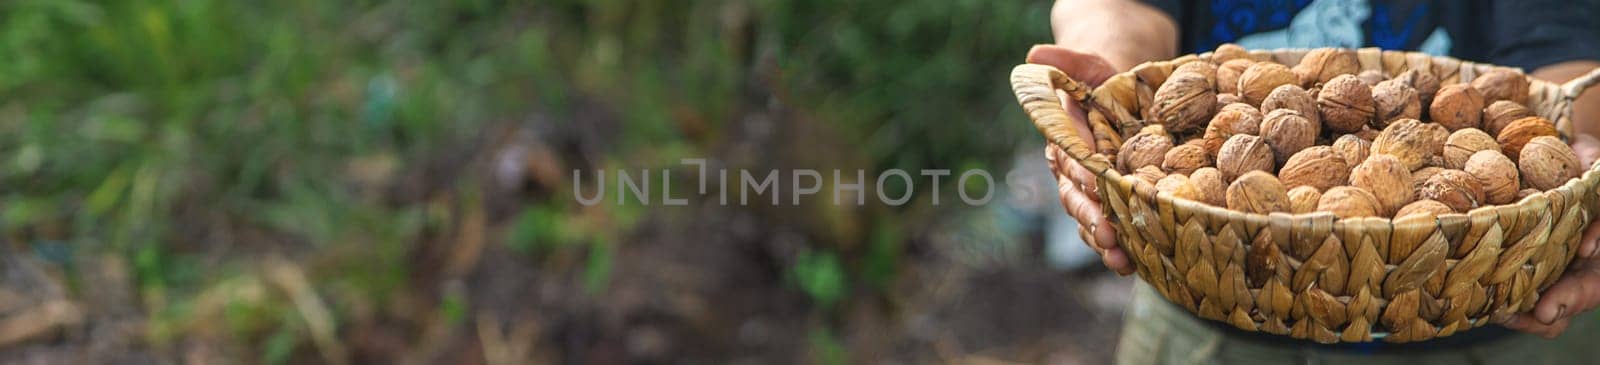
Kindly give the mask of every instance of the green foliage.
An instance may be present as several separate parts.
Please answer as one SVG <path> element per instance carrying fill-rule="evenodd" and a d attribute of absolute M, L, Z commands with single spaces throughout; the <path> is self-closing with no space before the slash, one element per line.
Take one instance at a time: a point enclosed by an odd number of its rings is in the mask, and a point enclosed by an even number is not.
<path fill-rule="evenodd" d="M 793 270 L 793 275 L 797 284 L 819 307 L 830 308 L 844 297 L 847 291 L 846 274 L 842 265 L 837 255 L 831 252 L 801 252 Z"/>
<path fill-rule="evenodd" d="M 559 131 L 589 121 L 574 114 L 596 108 L 615 113 L 617 125 L 587 144 L 600 155 L 570 156 L 609 171 L 676 165 L 680 157 L 711 154 L 741 138 L 731 126 L 767 105 L 783 105 L 782 120 L 817 121 L 838 134 L 827 146 L 859 149 L 869 171 L 997 167 L 1027 133 L 1003 78 L 1029 44 L 1047 39 L 1048 2 L 951 0 L 929 2 L 889 1 L 712 0 L 687 2 L 554 0 L 529 3 L 483 0 L 449 2 L 150 0 L 16 0 L 0 7 L 0 145 L 0 233 L 27 241 L 60 241 L 76 254 L 115 253 L 128 258 L 157 343 L 180 337 L 202 294 L 238 284 L 217 271 L 248 267 L 261 252 L 284 252 L 300 261 L 335 310 L 362 308 L 382 314 L 411 277 L 409 254 L 434 231 L 446 231 L 429 200 L 435 191 L 475 196 L 482 182 L 423 169 L 444 156 L 478 152 L 490 127 L 533 120 Z M 575 206 L 539 197 L 511 216 L 506 230 L 489 233 L 533 260 L 576 256 L 585 291 L 599 293 L 608 286 L 634 226 L 653 213 L 654 206 L 606 204 L 598 214 L 579 215 Z M 811 247 L 784 273 L 821 308 L 833 308 L 857 286 L 881 288 L 893 280 L 913 222 L 879 212 L 863 247 Z M 294 308 L 256 297 L 228 303 L 221 315 L 233 334 L 270 364 L 291 361 L 303 332 L 291 327 Z M 350 171 L 375 161 L 398 161 L 374 182 L 355 178 Z M 843 348 L 827 332 L 812 336 L 832 362 L 843 362 Z M 453 322 L 468 316 L 466 298 L 446 297 L 440 309 Z M 416 174 L 435 190 L 394 197 Z M 942 180 L 943 202 L 951 201 L 955 175 Z M 919 177 L 916 194 L 930 193 Z"/>
<path fill-rule="evenodd" d="M 289 361 L 297 345 L 298 339 L 292 327 L 286 325 L 281 327 L 265 340 L 261 347 L 263 348 L 261 362 L 267 364 L 284 364 Z"/>
<path fill-rule="evenodd" d="M 584 287 L 587 293 L 593 294 L 602 290 L 608 285 L 613 268 L 614 254 L 614 249 L 611 245 L 601 242 L 591 243 L 588 259 L 583 270 Z"/>
<path fill-rule="evenodd" d="M 864 2 L 834 0 L 830 1 L 762 1 L 763 27 L 778 43 L 775 56 L 798 95 L 819 104 L 830 119 L 855 132 L 880 169 L 952 168 L 974 158 L 994 167 L 1028 131 L 1025 124 L 1014 122 L 1019 116 L 1004 78 L 1030 44 L 1048 40 L 1048 2 L 990 1 L 959 0 L 935 2 L 888 1 Z"/>
<path fill-rule="evenodd" d="M 523 210 L 518 217 L 513 220 L 512 225 L 507 231 L 506 244 L 515 251 L 525 254 L 540 253 L 567 245 L 577 239 L 574 226 L 576 223 L 574 219 L 569 219 L 561 209 L 547 205 L 532 205 Z"/>
<path fill-rule="evenodd" d="M 833 365 L 844 364 L 848 363 L 847 352 L 845 348 L 830 330 L 825 328 L 814 328 L 809 331 L 808 341 L 810 346 L 812 361 L 816 363 Z"/>

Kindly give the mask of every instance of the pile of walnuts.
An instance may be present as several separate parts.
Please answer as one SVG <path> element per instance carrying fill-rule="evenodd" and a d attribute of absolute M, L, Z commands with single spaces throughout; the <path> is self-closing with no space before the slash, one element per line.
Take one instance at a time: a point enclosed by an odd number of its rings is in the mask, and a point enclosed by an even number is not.
<path fill-rule="evenodd" d="M 1510 204 L 1530 194 L 1555 188 L 1580 175 L 1583 168 L 1573 150 L 1559 138 L 1555 125 L 1527 108 L 1530 84 L 1526 76 L 1510 69 L 1495 69 L 1466 83 L 1444 84 L 1427 71 L 1410 70 L 1395 76 L 1374 70 L 1361 71 L 1355 50 L 1321 49 L 1310 51 L 1297 66 L 1255 61 L 1236 45 L 1223 45 L 1214 52 L 1210 62 L 1192 61 L 1177 67 L 1158 88 L 1145 114 L 1147 126 L 1125 141 L 1115 157 L 1118 170 L 1174 196 L 1239 211 L 1262 214 L 1273 212 L 1302 213 L 1325 211 L 1341 217 L 1401 217 L 1413 214 L 1463 213 L 1482 206 Z"/>

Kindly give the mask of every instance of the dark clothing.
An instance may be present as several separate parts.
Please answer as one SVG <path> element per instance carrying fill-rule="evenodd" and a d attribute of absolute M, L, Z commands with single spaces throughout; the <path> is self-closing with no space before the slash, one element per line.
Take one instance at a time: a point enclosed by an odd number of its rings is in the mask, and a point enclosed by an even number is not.
<path fill-rule="evenodd" d="M 1195 1 L 1173 0 L 1146 0 L 1177 20 L 1181 35 L 1179 54 L 1206 52 L 1223 43 L 1238 43 L 1248 48 L 1379 47 L 1385 49 L 1422 51 L 1467 60 L 1517 67 L 1530 71 L 1546 65 L 1577 59 L 1600 59 L 1600 5 L 1593 0 L 1566 1 L 1552 0 L 1511 1 L 1471 0 L 1451 1 L 1401 0 L 1221 0 Z"/>

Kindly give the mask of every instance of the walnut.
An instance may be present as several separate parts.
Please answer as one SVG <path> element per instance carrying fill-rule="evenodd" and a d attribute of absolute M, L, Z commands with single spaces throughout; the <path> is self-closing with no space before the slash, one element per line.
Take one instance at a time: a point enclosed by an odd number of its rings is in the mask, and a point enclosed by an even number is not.
<path fill-rule="evenodd" d="M 1164 136 L 1170 138 L 1173 136 L 1165 129 L 1165 127 L 1159 124 L 1150 124 L 1142 127 L 1136 134 L 1146 134 Z"/>
<path fill-rule="evenodd" d="M 1536 116 L 1531 110 L 1521 104 L 1506 100 L 1500 100 L 1492 103 L 1485 109 L 1482 117 L 1482 121 L 1485 127 L 1485 131 L 1492 135 L 1497 135 L 1508 125 L 1513 121 L 1522 118 Z"/>
<path fill-rule="evenodd" d="M 1276 163 L 1280 166 L 1292 155 L 1307 147 L 1314 145 L 1319 133 L 1317 126 L 1298 112 L 1291 109 L 1278 109 L 1268 113 L 1261 125 L 1260 136 L 1272 149 L 1276 158 Z"/>
<path fill-rule="evenodd" d="M 1318 125 L 1319 131 L 1321 126 L 1320 111 L 1317 106 L 1315 97 L 1307 91 L 1295 85 L 1284 85 L 1274 88 L 1260 104 L 1262 113 L 1269 113 L 1278 109 L 1289 109 L 1298 111 L 1301 115 Z"/>
<path fill-rule="evenodd" d="M 1363 188 L 1375 195 L 1380 203 L 1380 216 L 1390 216 L 1402 206 L 1412 201 L 1413 196 L 1411 171 L 1397 158 L 1391 155 L 1375 153 L 1353 169 L 1350 176 L 1350 182 L 1352 186 Z"/>
<path fill-rule="evenodd" d="M 1341 135 L 1331 146 L 1345 159 L 1347 166 L 1354 166 L 1359 164 L 1367 158 L 1370 152 L 1371 146 L 1371 142 L 1356 135 L 1352 134 Z"/>
<path fill-rule="evenodd" d="M 1228 104 L 1216 115 L 1212 118 L 1201 138 L 1207 150 L 1212 156 L 1216 156 L 1225 142 L 1231 137 L 1238 134 L 1255 135 L 1260 134 L 1260 127 L 1263 117 L 1255 108 L 1245 104 Z"/>
<path fill-rule="evenodd" d="M 1414 191 L 1420 189 L 1427 180 L 1439 172 L 1445 170 L 1442 167 L 1431 166 L 1425 167 L 1412 171 L 1412 190 Z"/>
<path fill-rule="evenodd" d="M 1163 165 L 1164 158 L 1168 151 L 1173 148 L 1173 141 L 1171 137 L 1162 134 L 1148 133 L 1141 133 L 1124 141 L 1117 155 L 1118 168 L 1122 171 L 1132 171 L 1145 166 L 1155 166 L 1159 167 Z"/>
<path fill-rule="evenodd" d="M 1166 177 L 1168 175 L 1158 166 L 1145 166 L 1136 170 L 1130 175 L 1136 180 L 1153 185 L 1160 181 L 1161 179 Z"/>
<path fill-rule="evenodd" d="M 1226 185 L 1219 170 L 1212 167 L 1205 167 L 1196 170 L 1189 175 L 1189 182 L 1195 189 L 1196 197 L 1185 197 L 1185 198 L 1218 207 L 1225 207 L 1225 197 Z"/>
<path fill-rule="evenodd" d="M 1441 86 L 1440 81 L 1428 71 L 1422 71 L 1413 69 L 1402 73 L 1393 79 L 1400 80 L 1418 91 L 1420 100 L 1422 105 L 1430 105 Z"/>
<path fill-rule="evenodd" d="M 1374 193 L 1362 188 L 1347 186 L 1340 186 L 1331 189 L 1321 195 L 1316 210 L 1332 213 L 1341 218 L 1370 217 L 1386 216 L 1382 209 L 1382 204 Z"/>
<path fill-rule="evenodd" d="M 1301 214 L 1315 212 L 1322 194 L 1317 188 L 1310 186 L 1299 186 L 1290 189 L 1287 193 L 1290 203 L 1290 213 Z"/>
<path fill-rule="evenodd" d="M 1419 93 L 1410 86 L 1399 80 L 1388 80 L 1378 83 L 1372 90 L 1375 106 L 1376 116 L 1372 121 L 1372 127 L 1380 129 L 1385 128 L 1390 121 L 1403 118 L 1410 119 L 1421 119 L 1421 105 Z"/>
<path fill-rule="evenodd" d="M 1524 145 L 1534 138 L 1544 136 L 1559 136 L 1558 132 L 1550 121 L 1540 117 L 1528 117 L 1513 121 L 1499 132 L 1496 139 L 1501 145 L 1501 149 L 1507 156 L 1512 158 L 1516 161 L 1520 161 L 1520 156 Z"/>
<path fill-rule="evenodd" d="M 1456 213 L 1452 208 L 1440 202 L 1432 200 L 1420 200 L 1402 207 L 1395 215 L 1396 218 L 1404 217 L 1416 214 L 1441 215 L 1445 214 Z"/>
<path fill-rule="evenodd" d="M 1371 88 L 1361 83 L 1360 80 L 1351 75 L 1340 75 L 1324 83 L 1318 96 L 1317 102 L 1321 112 L 1321 120 L 1328 128 L 1341 133 L 1349 133 L 1359 131 L 1371 121 L 1376 115 L 1375 103 Z"/>
<path fill-rule="evenodd" d="M 1361 80 L 1363 84 L 1365 84 L 1370 87 L 1374 87 L 1384 81 L 1388 80 L 1388 77 L 1381 70 L 1365 70 L 1355 75 Z"/>
<path fill-rule="evenodd" d="M 1165 192 L 1177 195 L 1180 190 L 1189 189 L 1193 188 L 1189 186 L 1187 176 L 1180 174 L 1170 174 L 1157 181 L 1155 187 L 1158 192 Z M 1185 194 L 1193 194 L 1191 193 L 1185 192 Z"/>
<path fill-rule="evenodd" d="M 1284 163 L 1279 173 L 1281 181 L 1287 186 L 1291 188 L 1303 186 L 1310 186 L 1320 190 L 1324 190 L 1337 186 L 1345 185 L 1348 180 L 1350 168 L 1345 159 L 1331 146 L 1313 146 L 1296 153 Z"/>
<path fill-rule="evenodd" d="M 1432 121 L 1440 124 L 1452 131 L 1464 128 L 1480 128 L 1482 111 L 1484 107 L 1484 98 L 1477 90 L 1466 84 L 1456 84 L 1442 87 L 1429 107 L 1428 114 Z"/>
<path fill-rule="evenodd" d="M 1210 166 L 1211 162 L 1210 156 L 1200 144 L 1185 143 L 1185 144 L 1173 147 L 1167 151 L 1163 160 L 1162 165 L 1163 169 L 1171 173 L 1187 175 L 1202 167 Z"/>
<path fill-rule="evenodd" d="M 1230 137 L 1223 145 L 1216 160 L 1218 170 L 1222 173 L 1224 181 L 1232 181 L 1250 171 L 1274 171 L 1275 162 L 1272 150 L 1260 137 L 1240 134 Z"/>
<path fill-rule="evenodd" d="M 1270 174 L 1262 171 L 1251 171 L 1241 176 L 1228 186 L 1225 194 L 1227 208 L 1242 212 L 1260 214 L 1267 214 L 1273 212 L 1289 212 L 1289 201 L 1286 189 L 1283 184 Z"/>
<path fill-rule="evenodd" d="M 1210 83 L 1212 90 L 1216 89 L 1217 66 L 1207 62 L 1188 62 L 1178 66 L 1173 72 L 1174 74 L 1185 73 L 1198 73 L 1204 76 Z"/>
<path fill-rule="evenodd" d="M 1481 74 L 1470 83 L 1471 87 L 1477 90 L 1484 98 L 1485 102 L 1490 102 L 1506 100 L 1521 104 L 1526 104 L 1529 97 L 1530 83 L 1525 75 L 1507 68 L 1495 68 L 1488 72 Z"/>
<path fill-rule="evenodd" d="M 1519 200 L 1524 199 L 1529 196 L 1542 193 L 1540 189 L 1527 188 L 1518 191 L 1517 198 Z"/>
<path fill-rule="evenodd" d="M 1237 44 L 1225 43 L 1216 48 L 1213 52 L 1211 57 L 1213 62 L 1221 64 L 1235 60 L 1251 60 L 1247 50 Z"/>
<path fill-rule="evenodd" d="M 1362 139 L 1366 140 L 1369 142 L 1375 141 L 1380 131 L 1375 129 L 1368 127 L 1361 130 L 1350 134 Z"/>
<path fill-rule="evenodd" d="M 1297 83 L 1297 77 L 1285 65 L 1269 62 L 1258 62 L 1247 68 L 1240 76 L 1238 80 L 1238 89 L 1241 96 L 1251 105 L 1260 105 L 1270 92 L 1279 86 Z"/>
<path fill-rule="evenodd" d="M 1217 93 L 1216 96 L 1216 105 L 1226 105 L 1236 103 L 1242 103 L 1242 99 L 1237 94 L 1231 93 Z"/>
<path fill-rule="evenodd" d="M 1465 212 L 1478 207 L 1484 204 L 1485 198 L 1481 184 L 1476 176 L 1460 170 L 1445 169 L 1431 176 L 1415 194 L 1418 199 L 1436 200 L 1448 206 L 1453 210 L 1459 212 Z"/>
<path fill-rule="evenodd" d="M 1483 150 L 1472 154 L 1468 160 L 1464 163 L 1463 170 L 1477 178 L 1482 186 L 1487 204 L 1508 204 L 1514 202 L 1517 198 L 1520 181 L 1518 168 L 1510 159 L 1497 150 Z"/>
<path fill-rule="evenodd" d="M 1438 167 L 1442 168 L 1447 167 L 1443 157 L 1440 155 L 1429 156 L 1428 163 L 1424 166 L 1431 167 Z"/>
<path fill-rule="evenodd" d="M 1163 124 L 1171 133 L 1183 133 L 1203 127 L 1208 118 L 1212 115 L 1215 109 L 1216 98 L 1212 85 L 1214 81 L 1205 75 L 1198 72 L 1174 72 L 1156 91 L 1150 108 L 1146 113 L 1147 118 Z"/>
<path fill-rule="evenodd" d="M 1303 57 L 1298 65 L 1293 70 L 1300 84 L 1309 86 L 1321 83 L 1327 83 L 1340 76 L 1357 74 L 1361 68 L 1355 50 L 1336 48 L 1320 48 L 1311 50 Z"/>
<path fill-rule="evenodd" d="M 1239 92 L 1238 81 L 1240 77 L 1246 69 L 1256 62 L 1248 59 L 1233 59 L 1220 64 L 1217 68 L 1216 73 L 1216 82 L 1219 93 L 1235 93 Z"/>
<path fill-rule="evenodd" d="M 1494 137 L 1480 130 L 1472 128 L 1464 128 L 1449 135 L 1443 150 L 1444 166 L 1453 169 L 1462 169 L 1469 158 L 1477 152 L 1487 150 L 1500 151 L 1500 146 Z"/>
<path fill-rule="evenodd" d="M 1521 149 L 1518 161 L 1519 171 L 1524 183 L 1529 187 L 1544 190 L 1550 190 L 1565 184 L 1568 180 L 1578 177 L 1583 171 L 1583 166 L 1573 150 L 1558 138 L 1550 136 L 1540 136 L 1532 139 Z"/>
<path fill-rule="evenodd" d="M 1430 158 L 1438 153 L 1442 148 L 1443 141 L 1439 140 L 1435 128 L 1414 119 L 1402 119 L 1396 121 L 1380 133 L 1372 144 L 1371 151 L 1372 155 L 1383 154 L 1392 155 L 1402 162 L 1408 171 L 1423 167 L 1428 163 Z"/>

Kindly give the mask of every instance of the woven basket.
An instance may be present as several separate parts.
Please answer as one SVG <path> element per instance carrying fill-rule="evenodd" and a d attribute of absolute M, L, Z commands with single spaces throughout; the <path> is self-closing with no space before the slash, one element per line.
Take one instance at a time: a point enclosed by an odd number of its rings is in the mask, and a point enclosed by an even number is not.
<path fill-rule="evenodd" d="M 1416 215 L 1400 218 L 1338 218 L 1330 213 L 1252 215 L 1158 193 L 1153 185 L 1121 175 L 1111 163 L 1123 140 L 1146 124 L 1140 116 L 1157 88 L 1179 64 L 1210 59 L 1209 53 L 1140 65 L 1091 89 L 1050 66 L 1027 64 L 1015 67 L 1010 78 L 1019 102 L 1048 141 L 1063 148 L 1069 156 L 1099 176 L 1097 189 L 1122 248 L 1127 252 L 1140 277 L 1174 303 L 1202 317 L 1241 328 L 1327 343 L 1372 341 L 1409 342 L 1447 336 L 1532 309 L 1542 291 L 1560 277 L 1577 250 L 1581 232 L 1594 217 L 1599 173 L 1593 169 L 1556 189 L 1532 195 L 1510 205 L 1480 207 L 1464 214 Z M 1414 68 L 1429 71 L 1445 85 L 1469 81 L 1496 66 L 1407 52 L 1358 49 L 1361 70 L 1380 70 L 1392 76 Z M 1571 101 L 1600 76 L 1600 69 L 1562 86 L 1532 79 L 1528 107 L 1571 135 Z M 1060 99 L 1069 96 L 1085 107 L 1094 139 L 1092 144 L 1076 135 L 1075 118 L 1064 110 Z M 1308 49 L 1250 51 L 1255 60 L 1296 65 Z"/>

